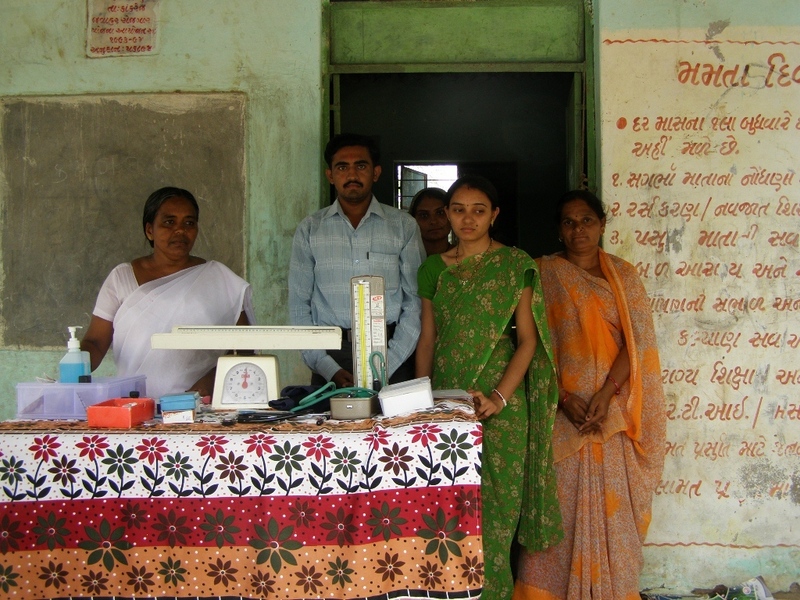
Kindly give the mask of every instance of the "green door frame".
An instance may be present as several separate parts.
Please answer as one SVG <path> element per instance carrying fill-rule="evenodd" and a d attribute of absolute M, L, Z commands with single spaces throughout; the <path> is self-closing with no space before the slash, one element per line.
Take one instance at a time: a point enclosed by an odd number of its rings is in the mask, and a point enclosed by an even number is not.
<path fill-rule="evenodd" d="M 573 83 L 570 101 L 568 175 L 570 188 L 586 186 L 596 190 L 597 168 L 595 105 L 594 42 L 591 0 L 476 0 L 406 1 L 378 2 L 374 1 L 334 2 L 323 0 L 323 131 L 341 132 L 340 75 L 347 74 L 391 73 L 526 72 L 558 72 L 573 73 Z"/>

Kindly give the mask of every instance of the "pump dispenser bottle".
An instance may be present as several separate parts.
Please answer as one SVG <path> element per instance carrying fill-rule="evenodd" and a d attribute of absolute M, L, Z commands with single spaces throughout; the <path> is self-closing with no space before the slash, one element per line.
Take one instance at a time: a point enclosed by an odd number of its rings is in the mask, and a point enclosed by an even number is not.
<path fill-rule="evenodd" d="M 76 330 L 81 327 L 71 325 L 68 329 L 70 336 L 67 346 L 67 352 L 59 363 L 60 377 L 60 383 L 78 383 L 80 375 L 91 375 L 91 364 L 89 352 L 80 350 L 80 342 L 76 337 Z"/>

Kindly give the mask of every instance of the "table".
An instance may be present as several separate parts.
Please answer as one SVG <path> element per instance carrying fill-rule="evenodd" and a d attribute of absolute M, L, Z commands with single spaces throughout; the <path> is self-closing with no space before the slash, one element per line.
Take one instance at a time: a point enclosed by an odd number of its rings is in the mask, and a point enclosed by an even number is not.
<path fill-rule="evenodd" d="M 265 425 L 158 425 L 130 430 L 90 430 L 85 423 L 7 422 L 0 425 L 0 591 L 12 598 L 152 597 L 193 598 L 352 598 L 363 597 L 466 598 L 480 595 L 484 569 L 480 531 L 480 468 L 482 429 L 469 409 L 450 402 L 433 412 L 381 420 Z"/>

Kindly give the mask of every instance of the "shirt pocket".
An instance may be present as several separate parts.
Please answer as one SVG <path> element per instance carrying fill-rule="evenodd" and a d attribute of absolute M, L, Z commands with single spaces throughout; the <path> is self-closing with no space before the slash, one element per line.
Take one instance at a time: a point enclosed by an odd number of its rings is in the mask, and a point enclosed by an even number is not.
<path fill-rule="evenodd" d="M 400 263 L 398 255 L 369 252 L 369 258 L 370 274 L 384 276 L 385 292 L 396 292 L 400 286 Z"/>

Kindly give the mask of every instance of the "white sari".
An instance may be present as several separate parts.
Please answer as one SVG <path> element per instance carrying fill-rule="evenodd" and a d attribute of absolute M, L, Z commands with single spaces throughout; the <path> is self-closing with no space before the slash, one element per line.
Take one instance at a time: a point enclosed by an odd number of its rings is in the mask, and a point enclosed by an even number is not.
<path fill-rule="evenodd" d="M 224 265 L 213 260 L 138 286 L 130 263 L 121 264 L 112 271 L 102 286 L 93 315 L 113 322 L 113 354 L 119 377 L 146 374 L 147 396 L 158 398 L 165 394 L 183 392 L 214 367 L 217 359 L 225 351 L 208 351 L 151 349 L 151 336 L 155 333 L 169 332 L 175 325 L 235 325 L 244 310 L 251 325 L 255 323 L 252 304 L 250 285 Z"/>

